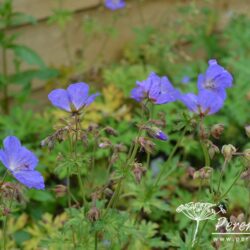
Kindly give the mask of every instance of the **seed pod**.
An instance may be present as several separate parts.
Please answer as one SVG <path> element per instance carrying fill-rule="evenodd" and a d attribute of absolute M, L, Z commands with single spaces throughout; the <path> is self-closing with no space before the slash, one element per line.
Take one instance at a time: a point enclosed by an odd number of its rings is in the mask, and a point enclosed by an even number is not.
<path fill-rule="evenodd" d="M 155 148 L 155 144 L 150 140 L 148 139 L 150 138 L 143 137 L 139 137 L 138 140 L 138 142 L 140 145 L 146 152 L 151 153 L 153 152 Z"/>
<path fill-rule="evenodd" d="M 104 127 L 104 131 L 111 135 L 116 136 L 118 135 L 118 132 L 113 128 L 109 126 L 105 128 Z"/>
<path fill-rule="evenodd" d="M 250 149 L 246 149 L 245 151 L 244 149 L 244 156 L 247 161 L 250 161 Z"/>
<path fill-rule="evenodd" d="M 248 137 L 250 138 L 250 125 L 246 125 L 248 126 L 245 126 L 245 131 Z"/>
<path fill-rule="evenodd" d="M 201 179 L 208 179 L 210 178 L 213 171 L 214 170 L 210 167 L 204 167 L 200 169 L 194 173 L 193 178 L 196 179 L 200 178 Z"/>
<path fill-rule="evenodd" d="M 216 139 L 220 139 L 220 137 L 222 134 L 224 130 L 224 125 L 222 124 L 216 124 L 212 126 L 211 131 L 211 135 Z"/>
<path fill-rule="evenodd" d="M 56 185 L 54 189 L 54 190 L 56 197 L 61 197 L 65 196 L 65 195 L 67 192 L 67 187 L 63 185 L 59 184 L 60 185 Z"/>
<path fill-rule="evenodd" d="M 211 159 L 213 159 L 213 158 L 215 154 L 220 152 L 219 148 L 214 144 L 213 143 L 211 144 L 210 145 L 208 152 Z"/>
<path fill-rule="evenodd" d="M 142 177 L 146 172 L 146 168 L 141 165 L 143 164 L 139 163 L 135 163 L 134 166 L 133 171 L 135 179 L 138 184 L 141 182 Z"/>
<path fill-rule="evenodd" d="M 92 222 L 97 221 L 100 217 L 100 210 L 98 208 L 94 207 L 92 207 L 87 214 L 88 219 Z"/>
<path fill-rule="evenodd" d="M 221 151 L 226 161 L 227 159 L 227 161 L 231 160 L 233 154 L 236 153 L 237 150 L 236 149 L 233 145 L 229 144 L 227 145 L 225 145 L 223 146 Z"/>

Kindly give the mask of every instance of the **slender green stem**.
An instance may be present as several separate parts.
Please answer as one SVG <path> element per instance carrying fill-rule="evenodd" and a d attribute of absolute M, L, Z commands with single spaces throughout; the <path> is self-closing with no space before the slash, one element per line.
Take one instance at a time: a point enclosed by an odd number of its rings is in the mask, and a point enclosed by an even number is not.
<path fill-rule="evenodd" d="M 206 144 L 201 140 L 200 141 L 200 142 L 202 149 L 205 160 L 205 166 L 210 166 L 210 158 Z"/>
<path fill-rule="evenodd" d="M 84 202 L 85 207 L 87 204 L 87 202 L 85 196 L 84 187 L 81 176 L 81 173 L 78 163 L 76 163 L 77 171 L 77 175 L 78 183 L 80 187 L 82 198 Z M 73 143 L 74 143 L 74 152 L 75 162 L 77 159 L 77 150 L 78 134 L 78 123 L 79 123 L 78 119 L 78 115 L 75 115 L 75 139 Z"/>
<path fill-rule="evenodd" d="M 7 250 L 7 243 L 8 239 L 7 232 L 8 216 L 8 213 L 5 217 L 4 221 L 3 230 L 3 250 Z M 14 191 L 13 189 L 12 194 L 10 201 L 9 207 L 9 211 L 11 211 L 11 209 L 12 205 L 15 192 L 15 189 Z"/>
<path fill-rule="evenodd" d="M 95 236 L 95 250 L 99 249 L 98 248 L 98 233 L 96 231 Z"/>
<path fill-rule="evenodd" d="M 233 187 L 236 182 L 237 182 L 241 175 L 243 170 L 243 167 L 242 169 L 236 177 L 232 183 L 229 187 L 225 192 L 224 194 L 220 196 L 219 200 L 221 201 L 230 191 Z"/>
<path fill-rule="evenodd" d="M 218 186 L 217 191 L 217 195 L 219 195 L 220 189 L 221 184 L 222 180 L 225 170 L 226 166 L 228 162 L 225 158 L 223 165 L 222 164 L 222 168 L 220 174 Z"/>
<path fill-rule="evenodd" d="M 107 206 L 107 209 L 112 207 L 116 205 L 115 204 L 119 199 L 119 197 L 123 181 L 125 177 L 124 175 L 119 181 L 117 185 L 117 188 L 116 188 L 114 193 Z M 137 152 L 139 148 L 139 145 L 136 140 L 131 156 L 127 162 L 126 166 L 125 167 L 125 168 L 129 168 L 132 166 L 130 166 L 131 164 L 134 160 L 136 156 Z"/>
<path fill-rule="evenodd" d="M 171 161 L 176 151 L 180 145 L 186 133 L 187 129 L 187 127 L 185 127 L 175 146 L 169 156 L 165 164 L 163 165 L 166 165 L 162 167 L 160 173 L 159 173 L 157 178 L 153 186 L 157 186 L 162 177 L 167 169 L 167 167 Z"/>

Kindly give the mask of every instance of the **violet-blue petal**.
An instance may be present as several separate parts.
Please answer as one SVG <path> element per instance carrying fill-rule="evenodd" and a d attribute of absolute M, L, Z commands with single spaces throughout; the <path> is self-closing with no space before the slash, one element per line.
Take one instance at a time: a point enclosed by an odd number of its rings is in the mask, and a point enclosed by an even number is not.
<path fill-rule="evenodd" d="M 211 91 L 205 90 L 203 90 L 199 92 L 198 97 L 198 104 L 201 109 L 203 113 L 206 113 L 210 115 L 215 113 L 217 112 L 223 107 L 224 103 L 224 99 L 219 95 Z"/>
<path fill-rule="evenodd" d="M 48 96 L 48 98 L 54 106 L 66 111 L 69 112 L 71 111 L 71 108 L 70 99 L 67 91 L 63 89 L 58 89 L 51 91 Z"/>
<path fill-rule="evenodd" d="M 25 147 L 21 147 L 18 154 L 15 159 L 16 162 L 15 163 L 17 167 L 17 169 L 26 170 L 34 170 L 38 163 L 38 159 L 33 152 L 32 152 L 26 148 Z"/>
<path fill-rule="evenodd" d="M 190 77 L 188 76 L 184 76 L 181 81 L 183 84 L 188 84 L 190 81 Z"/>
<path fill-rule="evenodd" d="M 164 133 L 161 131 L 159 131 L 156 135 L 157 139 L 165 141 L 168 140 L 168 136 Z"/>
<path fill-rule="evenodd" d="M 68 94 L 70 98 L 70 102 L 73 104 L 76 109 L 77 110 L 81 109 L 84 105 L 87 99 L 89 90 L 89 86 L 85 83 L 81 82 L 79 83 L 71 84 L 67 89 Z"/>
<path fill-rule="evenodd" d="M 43 176 L 37 171 L 23 170 L 22 171 L 14 172 L 13 173 L 14 177 L 21 183 L 29 188 L 42 189 L 46 188 L 45 187 L 44 180 Z"/>
<path fill-rule="evenodd" d="M 182 94 L 179 99 L 190 111 L 197 113 L 198 111 L 198 105 L 197 107 L 198 102 L 198 98 L 195 94 L 191 93 L 186 93 L 188 94 Z"/>
<path fill-rule="evenodd" d="M 4 166 L 8 169 L 9 169 L 8 158 L 8 157 L 5 152 L 4 150 L 0 150 L 0 160 Z"/>
<path fill-rule="evenodd" d="M 105 6 L 110 9 L 114 11 L 118 9 L 124 8 L 126 5 L 125 1 L 123 0 L 105 0 Z"/>
<path fill-rule="evenodd" d="M 100 95 L 99 93 L 95 93 L 97 94 L 93 94 L 89 96 L 85 102 L 85 105 L 88 106 L 94 101 L 96 97 Z"/>
<path fill-rule="evenodd" d="M 9 136 L 5 138 L 3 142 L 4 148 L 4 150 L 8 156 L 9 157 L 13 156 L 14 155 L 18 154 L 19 150 L 21 146 L 21 142 L 20 141 L 17 137 L 13 136 Z"/>

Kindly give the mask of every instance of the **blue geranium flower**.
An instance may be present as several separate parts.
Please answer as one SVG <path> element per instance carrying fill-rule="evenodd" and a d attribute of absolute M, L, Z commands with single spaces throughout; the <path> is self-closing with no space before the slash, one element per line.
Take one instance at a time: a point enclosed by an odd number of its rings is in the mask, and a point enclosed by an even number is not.
<path fill-rule="evenodd" d="M 208 90 L 218 94 L 224 99 L 226 98 L 226 88 L 228 88 L 232 87 L 233 78 L 231 74 L 221 66 L 219 65 L 215 59 L 211 59 L 208 63 L 209 65 L 207 69 L 205 74 L 200 74 L 198 77 L 198 89 L 201 90 Z"/>
<path fill-rule="evenodd" d="M 105 0 L 105 6 L 110 9 L 114 11 L 118 9 L 124 8 L 126 5 L 125 1 L 123 0 Z"/>
<path fill-rule="evenodd" d="M 224 100 L 221 95 L 215 93 L 208 90 L 200 90 L 198 94 L 199 95 L 192 94 L 194 93 L 181 94 L 179 100 L 184 103 L 189 110 L 193 112 L 203 116 L 205 115 L 209 115 L 213 114 L 217 112 L 223 107 L 224 101 Z"/>
<path fill-rule="evenodd" d="M 48 98 L 54 106 L 59 108 L 68 112 L 73 112 L 71 113 L 79 112 L 82 108 L 91 104 L 99 94 L 100 93 L 97 93 L 89 96 L 88 97 L 89 87 L 86 83 L 81 82 L 79 83 L 72 84 L 66 89 L 68 90 L 62 89 L 58 89 L 51 91 L 49 95 L 48 94 Z"/>
<path fill-rule="evenodd" d="M 18 181 L 29 188 L 44 189 L 45 187 L 43 176 L 37 171 L 35 169 L 38 163 L 37 157 L 30 151 L 28 149 L 21 145 L 19 139 L 13 136 L 7 136 L 3 142 L 4 148 L 0 150 L 0 160 L 2 163 L 12 174 Z"/>
<path fill-rule="evenodd" d="M 140 102 L 146 99 L 150 100 L 152 103 L 157 104 L 162 104 L 175 101 L 179 96 L 179 91 L 176 90 L 172 85 L 166 76 L 162 77 L 160 77 L 154 73 L 152 72 L 147 79 L 141 82 L 137 81 L 136 83 L 137 87 L 132 90 L 131 93 L 131 98 L 135 99 L 136 101 Z"/>

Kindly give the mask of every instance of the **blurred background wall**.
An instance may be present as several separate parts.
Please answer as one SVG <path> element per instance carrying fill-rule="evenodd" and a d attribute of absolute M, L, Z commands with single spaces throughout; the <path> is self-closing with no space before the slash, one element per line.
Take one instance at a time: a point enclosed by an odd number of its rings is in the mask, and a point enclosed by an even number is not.
<path fill-rule="evenodd" d="M 13 0 L 15 11 L 26 13 L 33 16 L 37 19 L 36 24 L 26 23 L 6 31 L 10 33 L 20 32 L 19 42 L 35 50 L 43 59 L 49 65 L 59 67 L 62 65 L 69 65 L 75 60 L 81 60 L 84 56 L 84 67 L 91 67 L 95 65 L 97 57 L 102 57 L 104 62 L 109 62 L 115 59 L 119 59 L 120 51 L 130 41 L 134 38 L 134 34 L 133 27 L 146 25 L 149 24 L 155 27 L 164 27 L 166 32 L 171 28 L 168 24 L 170 19 L 175 19 L 181 14 L 176 11 L 178 6 L 183 6 L 193 1 L 175 0 L 127 0 L 127 5 L 125 10 L 113 12 L 103 6 L 103 0 L 65 0 L 60 2 L 53 0 Z M 199 0 L 194 2 L 200 5 L 212 5 L 216 10 L 221 12 L 220 18 L 217 22 L 217 29 L 220 30 L 227 22 L 232 11 L 235 12 L 249 13 L 250 5 L 247 0 L 223 0 L 213 1 Z M 54 11 L 59 8 L 65 9 L 73 13 L 73 16 L 63 29 L 53 22 L 48 22 Z M 84 29 L 91 29 L 91 25 L 99 26 L 100 29 L 106 29 L 106 32 L 95 32 L 88 36 Z M 43 83 L 35 82 L 34 87 L 39 88 Z M 119 33 L 112 34 L 112 27 L 115 27 Z M 13 65 L 9 65 L 9 71 L 13 70 Z M 94 28 L 98 31 L 98 26 Z M 105 48 L 102 52 L 103 46 Z"/>

